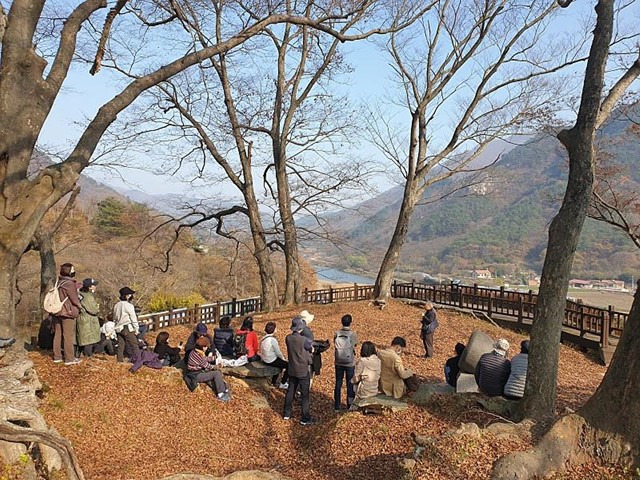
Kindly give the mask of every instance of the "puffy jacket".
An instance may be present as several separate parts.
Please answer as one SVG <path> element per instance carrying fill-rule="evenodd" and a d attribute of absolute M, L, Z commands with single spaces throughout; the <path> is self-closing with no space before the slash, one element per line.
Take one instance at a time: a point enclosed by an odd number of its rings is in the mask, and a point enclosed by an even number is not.
<path fill-rule="evenodd" d="M 60 297 L 60 299 L 64 301 L 62 309 L 55 317 L 68 318 L 72 318 L 74 319 L 78 317 L 81 307 L 80 299 L 79 298 L 77 285 L 75 279 L 71 277 L 60 276 L 58 280 L 58 290 Z"/>
<path fill-rule="evenodd" d="M 77 321 L 77 344 L 80 346 L 91 345 L 100 342 L 101 338 L 100 333 L 100 326 L 98 317 L 100 309 L 99 305 L 93 293 L 89 291 L 85 292 L 81 292 L 81 309 Z"/>
<path fill-rule="evenodd" d="M 524 395 L 528 364 L 528 354 L 521 353 L 514 356 L 511 361 L 511 369 L 510 374 L 504 389 L 504 394 L 511 397 L 522 398 Z"/>
<path fill-rule="evenodd" d="M 233 329 L 229 328 L 216 328 L 214 330 L 213 343 L 216 349 L 222 356 L 227 357 L 234 357 L 233 346 L 233 340 L 234 334 Z"/>
<path fill-rule="evenodd" d="M 480 392 L 484 393 L 489 396 L 502 396 L 504 387 L 509 377 L 511 369 L 511 364 L 509 360 L 494 351 L 482 355 L 476 367 L 475 376 Z"/>

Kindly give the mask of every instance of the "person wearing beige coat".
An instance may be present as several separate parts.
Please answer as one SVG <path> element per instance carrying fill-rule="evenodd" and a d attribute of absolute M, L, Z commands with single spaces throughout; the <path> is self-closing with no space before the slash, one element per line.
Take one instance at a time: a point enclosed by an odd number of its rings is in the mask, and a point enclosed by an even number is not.
<path fill-rule="evenodd" d="M 379 391 L 379 383 L 381 372 L 381 362 L 376 353 L 375 345 L 371 342 L 367 341 L 362 344 L 360 355 L 360 359 L 356 365 L 352 383 L 356 386 L 356 390 L 354 404 L 360 400 L 375 396 Z"/>
<path fill-rule="evenodd" d="M 406 385 L 405 381 L 413 377 L 415 372 L 404 367 L 400 355 L 406 346 L 406 341 L 401 337 L 395 337 L 392 342 L 390 348 L 377 353 L 381 363 L 380 390 L 386 395 L 396 398 L 401 398 L 406 392 Z"/>

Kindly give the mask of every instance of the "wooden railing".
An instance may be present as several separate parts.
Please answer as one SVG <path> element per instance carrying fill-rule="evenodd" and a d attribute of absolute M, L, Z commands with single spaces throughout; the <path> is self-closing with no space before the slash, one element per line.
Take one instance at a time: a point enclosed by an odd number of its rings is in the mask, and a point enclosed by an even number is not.
<path fill-rule="evenodd" d="M 416 283 L 401 283 L 396 281 L 392 284 L 391 297 L 427 301 L 477 311 L 484 312 L 490 317 L 502 317 L 510 319 L 519 326 L 524 327 L 533 321 L 537 296 L 532 291 L 524 292 L 507 290 L 503 287 L 493 288 L 455 284 L 435 285 L 427 285 Z M 260 297 L 242 298 L 185 308 L 173 309 L 163 312 L 141 315 L 139 319 L 148 321 L 150 330 L 156 331 L 170 326 L 200 322 L 207 323 L 217 323 L 222 316 L 228 315 L 234 317 L 262 311 L 262 303 Z M 610 336 L 620 336 L 628 317 L 627 313 L 617 311 L 611 306 L 606 309 L 591 306 L 567 300 L 563 325 L 576 331 L 579 339 L 588 334 L 597 337 L 600 345 L 608 345 Z M 305 289 L 302 295 L 302 303 L 315 304 L 323 304 L 373 299 L 373 286 L 355 284 L 351 287 L 329 288 L 313 290 Z"/>

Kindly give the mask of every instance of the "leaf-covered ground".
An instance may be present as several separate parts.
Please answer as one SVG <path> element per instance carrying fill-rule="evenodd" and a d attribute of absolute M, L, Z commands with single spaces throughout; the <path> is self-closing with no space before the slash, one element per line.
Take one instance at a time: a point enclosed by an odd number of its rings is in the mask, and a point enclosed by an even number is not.
<path fill-rule="evenodd" d="M 411 404 L 407 411 L 381 416 L 364 416 L 358 413 L 338 414 L 333 411 L 333 353 L 332 348 L 322 356 L 326 367 L 314 383 L 311 396 L 313 416 L 319 421 L 318 426 L 302 427 L 297 421 L 281 419 L 285 391 L 272 389 L 256 389 L 239 380 L 229 379 L 234 398 L 228 405 L 215 400 L 210 390 L 202 387 L 190 394 L 176 370 L 167 368 L 157 372 L 144 368 L 135 375 L 127 372 L 128 364 L 117 364 L 114 357 L 92 358 L 72 367 L 56 364 L 44 353 L 32 353 L 38 374 L 48 388 L 40 407 L 47 421 L 72 442 L 88 479 L 151 479 L 183 471 L 220 475 L 247 469 L 275 470 L 294 479 L 396 479 L 404 475 L 398 461 L 411 455 L 415 446 L 409 434 L 415 432 L 437 438 L 436 444 L 424 453 L 413 472 L 415 478 L 487 479 L 492 463 L 506 452 L 527 448 L 527 440 L 500 439 L 486 434 L 479 438 L 441 436 L 464 422 L 477 422 L 482 426 L 495 419 L 476 409 L 471 395 L 468 409 L 444 396 L 435 398 L 427 408 Z M 458 341 L 466 342 L 473 329 L 481 328 L 494 337 L 506 337 L 512 345 L 510 356 L 516 353 L 523 336 L 465 315 L 443 311 L 439 313 L 440 327 L 436 333 L 436 357 L 424 359 L 419 333 L 421 311 L 414 307 L 393 301 L 383 312 L 365 302 L 305 307 L 317 316 L 312 326 L 317 339 L 332 338 L 343 314 L 351 313 L 361 341 L 369 340 L 384 348 L 396 334 L 404 336 L 409 343 L 403 361 L 425 382 L 443 381 L 443 365 Z M 592 394 L 606 370 L 583 353 L 563 346 L 561 350 L 559 385 L 559 409 L 578 407 Z M 277 321 L 278 327 L 276 334 L 282 345 L 295 310 L 255 316 L 255 329 L 261 333 L 266 321 Z M 613 478 L 615 472 L 596 465 L 590 465 L 557 478 Z M 172 345 L 185 340 L 191 330 L 182 326 L 169 329 Z"/>

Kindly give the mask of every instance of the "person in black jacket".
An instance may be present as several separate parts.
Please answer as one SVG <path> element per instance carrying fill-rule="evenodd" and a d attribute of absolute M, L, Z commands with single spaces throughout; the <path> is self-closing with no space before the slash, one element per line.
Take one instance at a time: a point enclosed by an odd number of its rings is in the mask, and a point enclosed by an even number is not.
<path fill-rule="evenodd" d="M 510 345 L 506 339 L 499 339 L 495 344 L 492 352 L 482 355 L 476 367 L 475 374 L 475 378 L 478 385 L 479 391 L 489 396 L 502 396 L 504 387 L 509 377 L 511 369 L 510 361 L 505 358 Z"/>
<path fill-rule="evenodd" d="M 446 361 L 444 369 L 445 376 L 446 382 L 450 385 L 455 388 L 457 384 L 457 379 L 459 372 L 459 361 L 465 349 L 465 345 L 461 343 L 457 343 L 455 347 L 456 356 L 450 358 Z"/>
<path fill-rule="evenodd" d="M 187 359 L 191 351 L 195 349 L 197 340 L 203 336 L 208 338 L 212 345 L 212 339 L 208 332 L 207 326 L 201 322 L 195 325 L 194 331 L 190 335 L 187 340 L 184 347 L 185 355 L 185 359 Z M 209 347 L 205 353 L 208 355 L 211 350 Z"/>
<path fill-rule="evenodd" d="M 179 347 L 170 347 L 168 342 L 169 336 L 169 332 L 163 331 L 157 334 L 154 351 L 162 362 L 164 366 L 172 366 L 180 361 L 181 344 Z"/>
<path fill-rule="evenodd" d="M 230 328 L 230 322 L 231 318 L 228 316 L 223 316 L 219 322 L 219 328 L 214 329 L 213 343 L 216 349 L 223 357 L 230 358 L 234 358 L 233 344 L 234 332 L 232 328 Z"/>
<path fill-rule="evenodd" d="M 427 302 L 425 306 L 425 312 L 421 320 L 422 326 L 420 335 L 425 349 L 425 358 L 429 358 L 433 357 L 434 353 L 433 340 L 435 331 L 439 324 L 438 324 L 436 312 L 431 302 Z"/>

